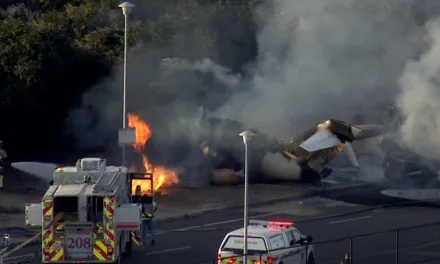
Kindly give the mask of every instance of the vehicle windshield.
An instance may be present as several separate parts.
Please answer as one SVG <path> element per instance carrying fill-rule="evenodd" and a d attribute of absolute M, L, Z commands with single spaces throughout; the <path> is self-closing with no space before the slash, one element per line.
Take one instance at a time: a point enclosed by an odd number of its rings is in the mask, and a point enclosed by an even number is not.
<path fill-rule="evenodd" d="M 244 240 L 243 236 L 236 236 L 230 235 L 226 240 L 223 245 L 221 249 L 223 251 L 230 251 L 235 253 L 239 253 L 243 251 Z M 248 237 L 247 240 L 248 248 L 248 252 L 252 254 L 253 253 L 267 252 L 267 247 L 264 238 L 260 237 Z"/>

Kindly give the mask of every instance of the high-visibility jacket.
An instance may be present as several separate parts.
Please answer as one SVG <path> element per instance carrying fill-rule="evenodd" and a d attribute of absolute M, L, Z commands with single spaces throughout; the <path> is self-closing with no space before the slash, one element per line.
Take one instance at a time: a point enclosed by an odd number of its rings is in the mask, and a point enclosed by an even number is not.
<path fill-rule="evenodd" d="M 142 219 L 147 220 L 154 218 L 154 213 L 156 212 L 157 208 L 157 204 L 155 200 L 153 198 L 152 204 L 143 204 L 142 209 Z"/>
<path fill-rule="evenodd" d="M 3 188 L 3 176 L 4 175 L 0 174 L 0 189 Z"/>

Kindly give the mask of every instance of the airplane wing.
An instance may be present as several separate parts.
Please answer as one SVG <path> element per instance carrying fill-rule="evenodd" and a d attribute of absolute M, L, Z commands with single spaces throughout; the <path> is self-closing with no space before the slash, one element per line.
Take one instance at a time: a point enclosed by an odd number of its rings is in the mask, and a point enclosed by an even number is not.
<path fill-rule="evenodd" d="M 345 143 L 372 137 L 380 135 L 384 132 L 381 126 L 375 125 L 352 125 L 339 120 L 330 119 L 317 125 L 316 132 L 299 145 L 303 149 L 309 152 L 312 152 L 320 150 L 337 146 Z"/>
<path fill-rule="evenodd" d="M 339 138 L 328 129 L 326 128 L 321 128 L 314 134 L 298 146 L 309 152 L 312 152 L 332 147 L 339 145 L 344 143 L 339 139 Z"/>

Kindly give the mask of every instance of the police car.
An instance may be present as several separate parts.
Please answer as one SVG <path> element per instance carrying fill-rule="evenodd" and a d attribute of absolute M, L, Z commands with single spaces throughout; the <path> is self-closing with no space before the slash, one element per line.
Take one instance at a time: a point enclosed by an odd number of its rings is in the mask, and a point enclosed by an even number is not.
<path fill-rule="evenodd" d="M 249 220 L 247 242 L 248 259 L 247 264 L 315 264 L 315 253 L 313 240 L 313 236 L 304 236 L 294 227 L 293 222 L 275 221 Z M 223 240 L 218 251 L 217 264 L 243 264 L 242 259 L 244 241 L 243 228 L 228 233 Z"/>

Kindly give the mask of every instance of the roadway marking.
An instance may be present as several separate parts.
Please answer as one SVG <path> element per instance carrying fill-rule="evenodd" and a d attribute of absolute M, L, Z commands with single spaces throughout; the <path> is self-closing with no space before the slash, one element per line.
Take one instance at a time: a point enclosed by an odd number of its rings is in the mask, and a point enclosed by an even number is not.
<path fill-rule="evenodd" d="M 368 219 L 372 217 L 373 216 L 370 215 L 366 216 L 355 218 L 346 219 L 337 221 L 334 221 L 329 223 L 330 225 L 343 223 L 355 221 L 359 220 Z"/>
<path fill-rule="evenodd" d="M 200 225 L 177 229 L 177 231 L 182 231 L 194 229 L 202 227 L 206 227 L 219 225 L 232 223 L 236 222 L 243 221 L 243 218 L 237 218 L 239 219 L 234 219 L 223 221 L 211 223 Z M 271 216 L 279 214 L 280 213 L 270 213 L 266 214 L 258 215 L 250 217 L 248 218 L 250 219 L 259 218 L 264 217 Z"/>
<path fill-rule="evenodd" d="M 156 235 L 160 235 L 166 233 L 184 231 L 196 229 L 206 227 L 210 227 L 220 225 L 233 223 L 243 221 L 243 218 L 236 218 L 238 219 L 234 219 L 217 222 L 210 223 L 193 226 L 177 229 L 168 230 L 156 233 Z M 274 212 L 265 214 L 257 215 L 249 217 L 249 219 L 252 219 L 278 215 L 283 213 L 276 211 L 278 212 Z M 344 204 L 340 202 L 325 202 L 325 201 L 321 204 L 307 206 L 307 208 L 318 208 L 324 206 L 322 205 L 335 204 Z M 307 198 L 303 200 L 298 201 L 298 204 L 302 205 L 304 203 L 302 202 L 311 201 L 322 201 L 322 198 L 315 199 L 317 198 L 315 197 L 311 197 L 313 198 Z M 316 218 L 311 218 L 309 219 L 305 218 L 304 220 L 313 220 Z"/>
<path fill-rule="evenodd" d="M 151 255 L 160 254 L 164 253 L 177 251 L 184 250 L 192 248 L 191 246 L 187 246 L 185 247 L 176 248 L 172 249 L 169 249 L 158 251 L 153 252 L 145 254 L 146 256 Z"/>

